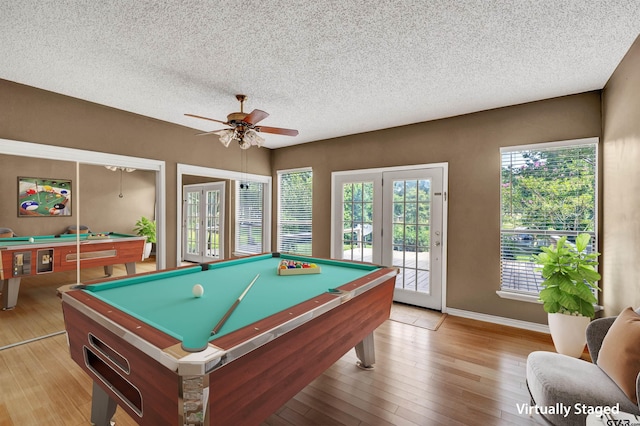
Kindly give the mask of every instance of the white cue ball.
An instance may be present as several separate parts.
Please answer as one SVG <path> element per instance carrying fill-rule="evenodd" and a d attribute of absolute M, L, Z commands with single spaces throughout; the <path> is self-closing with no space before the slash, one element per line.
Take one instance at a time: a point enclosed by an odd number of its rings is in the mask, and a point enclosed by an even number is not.
<path fill-rule="evenodd" d="M 35 241 L 33 237 L 30 237 L 29 240 L 30 243 L 33 243 Z"/>
<path fill-rule="evenodd" d="M 202 285 L 201 284 L 197 284 L 193 286 L 192 292 L 195 297 L 198 298 L 202 297 L 204 293 L 204 289 Z"/>

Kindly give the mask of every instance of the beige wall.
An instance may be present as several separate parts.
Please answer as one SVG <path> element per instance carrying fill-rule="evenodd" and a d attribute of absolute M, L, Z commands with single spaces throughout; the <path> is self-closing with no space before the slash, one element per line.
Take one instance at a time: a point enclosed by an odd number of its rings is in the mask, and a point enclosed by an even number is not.
<path fill-rule="evenodd" d="M 0 155 L 0 193 L 4 194 L 4 202 L 0 212 L 0 227 L 9 227 L 18 235 L 52 235 L 64 232 L 68 226 L 76 224 L 77 215 L 80 214 L 80 222 L 88 226 L 94 232 L 109 232 L 132 233 L 136 221 L 142 216 L 153 217 L 155 204 L 155 173 L 137 170 L 129 173 L 124 172 L 122 178 L 122 198 L 120 198 L 120 171 L 112 172 L 101 166 L 87 165 L 80 165 L 80 177 L 83 183 L 77 193 L 76 170 L 75 163 L 32 158 L 27 159 L 4 155 Z M 17 176 L 63 179 L 72 180 L 72 217 L 37 217 L 19 218 L 17 214 Z"/>
<path fill-rule="evenodd" d="M 604 166 L 603 179 L 603 216 L 602 249 L 603 297 L 606 315 L 616 315 L 627 306 L 640 307 L 640 119 L 640 37 L 634 44 L 616 70 L 603 90 L 603 161 Z"/>
<path fill-rule="evenodd" d="M 495 293 L 499 286 L 499 147 L 598 136 L 601 136 L 601 92 L 590 92 L 440 120 L 306 144 L 276 150 L 254 149 L 248 151 L 249 173 L 274 175 L 277 170 L 309 166 L 314 169 L 314 255 L 328 256 L 330 252 L 330 177 L 332 171 L 441 162 L 449 162 L 448 307 L 545 324 L 545 316 L 539 305 L 500 299 Z M 7 81 L 0 80 L 0 138 L 54 145 L 162 160 L 167 161 L 167 266 L 174 266 L 176 240 L 176 162 L 241 172 L 240 151 L 236 146 L 225 150 L 216 140 L 193 136 L 198 131 Z M 640 108 L 638 66 L 640 55 L 637 43 L 608 83 L 603 95 L 604 115 L 604 213 L 602 217 L 603 284 L 607 309 L 617 310 L 626 302 L 639 306 L 637 278 L 640 270 L 635 261 L 640 250 L 637 246 L 638 222 L 635 216 L 640 199 L 636 196 L 636 156 L 640 129 L 636 119 Z M 2 207 L 3 214 L 15 215 L 15 207 Z M 15 173 L 9 177 L 9 186 L 15 188 Z"/>
<path fill-rule="evenodd" d="M 277 170 L 308 166 L 312 166 L 314 175 L 313 214 L 313 255 L 330 256 L 331 171 L 417 164 L 447 162 L 449 166 L 448 268 L 447 307 L 541 323 L 546 323 L 546 316 L 541 305 L 502 299 L 496 295 L 499 285 L 499 217 L 500 147 L 590 137 L 600 137 L 601 130 L 600 92 L 590 92 L 407 126 L 273 150 L 274 183 Z"/>
<path fill-rule="evenodd" d="M 176 257 L 176 199 L 177 163 L 267 175 L 271 174 L 270 161 L 271 152 L 267 149 L 250 149 L 246 153 L 247 170 L 242 170 L 240 149 L 236 146 L 225 148 L 213 138 L 195 136 L 199 131 L 96 104 L 0 79 L 0 138 L 21 141 L 118 154 L 166 161 L 166 172 L 167 266 L 174 266 Z M 9 179 L 14 182 L 15 176 Z"/>

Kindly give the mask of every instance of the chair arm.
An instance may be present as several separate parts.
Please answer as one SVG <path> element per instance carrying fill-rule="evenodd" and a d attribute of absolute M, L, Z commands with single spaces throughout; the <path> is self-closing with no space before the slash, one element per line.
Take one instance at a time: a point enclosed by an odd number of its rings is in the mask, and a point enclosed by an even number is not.
<path fill-rule="evenodd" d="M 587 345 L 593 363 L 596 363 L 598 356 L 604 337 L 614 322 L 616 318 L 615 316 L 611 317 L 608 317 L 596 319 L 590 322 L 586 331 Z"/>

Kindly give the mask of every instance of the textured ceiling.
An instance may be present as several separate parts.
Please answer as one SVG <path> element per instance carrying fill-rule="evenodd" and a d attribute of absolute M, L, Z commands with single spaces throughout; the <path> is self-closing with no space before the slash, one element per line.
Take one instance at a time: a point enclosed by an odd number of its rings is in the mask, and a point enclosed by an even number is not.
<path fill-rule="evenodd" d="M 225 126 L 183 116 L 184 112 L 225 120 L 227 114 L 240 108 L 233 94 L 248 94 L 244 112 L 257 108 L 271 113 L 260 125 L 299 129 L 298 137 L 265 134 L 266 146 L 272 148 L 397 126 L 602 88 L 640 32 L 640 0 L 495 1 L 483 0 L 380 1 L 350 0 L 287 1 L 283 0 L 245 1 L 116 1 L 10 0 L 0 2 L 0 78 L 6 79 L 197 129 L 208 132 Z"/>

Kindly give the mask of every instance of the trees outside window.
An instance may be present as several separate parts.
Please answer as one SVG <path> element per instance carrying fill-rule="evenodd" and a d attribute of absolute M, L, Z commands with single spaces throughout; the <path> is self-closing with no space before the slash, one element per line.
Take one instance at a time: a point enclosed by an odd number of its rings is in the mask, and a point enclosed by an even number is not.
<path fill-rule="evenodd" d="M 542 278 L 539 272 L 534 272 L 535 264 L 531 256 L 540 252 L 540 247 L 553 243 L 562 236 L 566 236 L 571 243 L 579 233 L 589 233 L 594 237 L 591 249 L 595 250 L 596 213 L 597 209 L 597 143 L 570 144 L 547 144 L 524 148 L 510 148 L 501 150 L 501 289 L 538 293 Z"/>
<path fill-rule="evenodd" d="M 279 199 L 278 210 L 278 251 L 287 252 L 308 255 L 312 255 L 312 173 L 311 169 L 300 169 L 302 170 L 284 171 L 278 172 L 278 194 Z"/>

